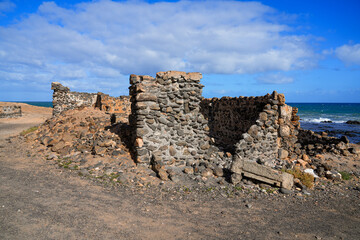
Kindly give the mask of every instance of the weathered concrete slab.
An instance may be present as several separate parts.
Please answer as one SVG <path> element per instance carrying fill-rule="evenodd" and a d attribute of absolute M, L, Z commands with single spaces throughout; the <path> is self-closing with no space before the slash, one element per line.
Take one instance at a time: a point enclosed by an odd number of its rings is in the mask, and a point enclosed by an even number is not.
<path fill-rule="evenodd" d="M 253 179 L 270 184 L 270 185 L 274 185 L 278 187 L 282 187 L 287 189 L 291 189 L 293 185 L 293 176 L 287 173 L 278 171 L 251 161 L 246 161 L 238 159 L 239 160 L 235 160 L 231 169 L 234 174 L 232 179 L 234 184 L 241 180 L 242 176 Z"/>

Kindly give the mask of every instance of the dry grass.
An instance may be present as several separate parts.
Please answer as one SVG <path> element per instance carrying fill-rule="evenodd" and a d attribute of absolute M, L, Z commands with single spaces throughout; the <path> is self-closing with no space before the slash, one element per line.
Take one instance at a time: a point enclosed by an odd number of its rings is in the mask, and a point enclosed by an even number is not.
<path fill-rule="evenodd" d="M 314 183 L 314 176 L 313 176 L 310 174 L 302 172 L 300 169 L 296 168 L 291 170 L 287 170 L 285 171 L 293 175 L 295 179 L 296 178 L 299 179 L 306 187 L 311 188 L 313 187 Z"/>
<path fill-rule="evenodd" d="M 30 128 L 26 130 L 25 130 L 20 133 L 21 136 L 24 136 L 28 134 L 37 130 L 38 128 L 38 126 L 35 126 Z"/>

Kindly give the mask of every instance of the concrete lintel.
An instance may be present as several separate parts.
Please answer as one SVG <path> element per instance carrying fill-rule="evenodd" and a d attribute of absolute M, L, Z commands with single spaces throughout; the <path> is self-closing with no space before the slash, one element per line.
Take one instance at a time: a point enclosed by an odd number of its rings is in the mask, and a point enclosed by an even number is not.
<path fill-rule="evenodd" d="M 236 174 L 241 174 L 246 177 L 253 179 L 283 188 L 290 189 L 293 187 L 293 175 L 275 170 L 269 167 L 263 166 L 251 161 L 246 161 L 238 159 L 233 163 L 232 171 Z"/>

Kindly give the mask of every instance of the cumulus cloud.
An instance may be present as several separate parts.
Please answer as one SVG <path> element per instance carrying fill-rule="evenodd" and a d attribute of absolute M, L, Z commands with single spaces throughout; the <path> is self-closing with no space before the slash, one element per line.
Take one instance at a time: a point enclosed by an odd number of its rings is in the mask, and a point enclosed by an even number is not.
<path fill-rule="evenodd" d="M 346 64 L 349 65 L 360 65 L 360 44 L 350 45 L 346 45 L 346 44 L 342 46 L 337 48 L 336 47 L 335 53 L 338 58 Z"/>
<path fill-rule="evenodd" d="M 294 80 L 292 77 L 286 76 L 280 73 L 272 73 L 268 74 L 265 74 L 261 75 L 257 78 L 258 82 L 268 84 L 284 84 L 293 82 Z"/>
<path fill-rule="evenodd" d="M 294 34 L 286 24 L 282 23 L 280 15 L 273 9 L 258 2 L 212 1 L 188 2 L 189 1 L 148 3 L 139 1 L 116 2 L 108 0 L 80 3 L 68 9 L 61 7 L 52 2 L 44 2 L 37 11 L 13 25 L 0 28 L 0 78 L 12 80 L 32 80 L 39 75 L 49 81 L 60 81 L 73 82 L 78 84 L 92 81 L 88 86 L 116 81 L 128 81 L 123 77 L 132 73 L 153 75 L 157 72 L 169 70 L 198 71 L 207 74 L 231 74 L 254 73 L 273 71 L 285 71 L 309 67 L 313 64 L 314 54 L 308 43 L 308 37 Z"/>

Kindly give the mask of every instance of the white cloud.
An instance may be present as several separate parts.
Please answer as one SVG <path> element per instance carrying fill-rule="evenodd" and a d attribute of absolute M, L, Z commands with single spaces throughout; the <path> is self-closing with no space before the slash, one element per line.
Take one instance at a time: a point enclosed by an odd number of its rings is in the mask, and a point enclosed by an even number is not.
<path fill-rule="evenodd" d="M 294 80 L 292 77 L 286 76 L 280 73 L 273 73 L 269 74 L 265 74 L 261 75 L 257 78 L 258 82 L 268 84 L 284 84 L 293 82 Z"/>
<path fill-rule="evenodd" d="M 360 44 L 350 45 L 346 45 L 346 44 L 342 46 L 337 48 L 336 47 L 335 53 L 338 58 L 346 64 L 349 65 L 360 65 Z"/>
<path fill-rule="evenodd" d="M 4 15 L 5 13 L 13 10 L 16 6 L 14 3 L 8 0 L 4 0 L 6 1 L 1 1 L 0 4 L 0 16 Z"/>
<path fill-rule="evenodd" d="M 76 82 L 77 86 L 86 86 L 88 81 L 92 81 L 88 86 L 107 82 L 126 81 L 124 77 L 132 73 L 153 75 L 159 71 L 173 70 L 198 71 L 204 73 L 231 74 L 254 73 L 273 71 L 284 71 L 310 67 L 314 62 L 314 54 L 307 42 L 307 37 L 290 32 L 290 27 L 280 23 L 284 16 L 273 9 L 258 2 L 214 1 L 189 2 L 185 1 L 171 3 L 167 2 L 149 3 L 139 1 L 117 2 L 105 0 L 78 4 L 70 9 L 59 7 L 53 2 L 44 2 L 35 13 L 13 25 L 0 28 L 0 75 L 8 79 L 17 79 L 38 81 L 32 77 L 40 75 L 42 80 L 47 77 L 47 81 L 57 81 Z"/>

